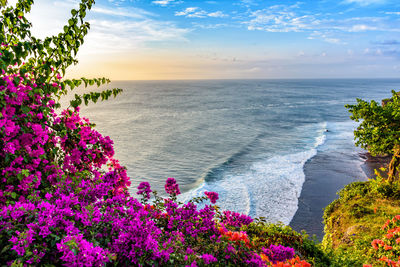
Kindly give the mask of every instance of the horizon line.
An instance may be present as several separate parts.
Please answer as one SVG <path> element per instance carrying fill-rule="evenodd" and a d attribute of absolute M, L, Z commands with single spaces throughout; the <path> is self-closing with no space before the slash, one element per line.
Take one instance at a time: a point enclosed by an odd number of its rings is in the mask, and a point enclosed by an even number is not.
<path fill-rule="evenodd" d="M 116 81 L 120 82 L 133 81 L 211 81 L 209 80 L 221 81 L 254 80 L 364 80 L 383 80 L 385 79 L 400 80 L 400 77 L 372 77 L 374 78 L 367 77 L 369 78 L 363 77 L 324 77 L 320 78 L 193 78 L 181 79 L 183 78 L 177 79 L 114 79 L 116 80 L 110 79 L 112 83 Z M 80 78 L 76 78 L 74 79 L 78 79 Z"/>

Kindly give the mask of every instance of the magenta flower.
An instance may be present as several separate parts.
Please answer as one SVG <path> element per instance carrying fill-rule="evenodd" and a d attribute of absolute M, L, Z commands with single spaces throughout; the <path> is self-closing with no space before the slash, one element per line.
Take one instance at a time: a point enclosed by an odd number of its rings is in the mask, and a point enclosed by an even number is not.
<path fill-rule="evenodd" d="M 147 200 L 150 199 L 150 194 L 152 191 L 149 183 L 147 182 L 141 182 L 139 186 L 138 185 L 138 190 L 137 194 L 139 195 L 143 195 L 143 198 Z"/>
<path fill-rule="evenodd" d="M 205 194 L 210 200 L 212 204 L 215 204 L 216 202 L 219 198 L 219 197 L 218 193 L 214 192 L 210 192 L 206 191 Z"/>
<path fill-rule="evenodd" d="M 178 195 L 180 194 L 179 185 L 177 184 L 175 179 L 170 177 L 166 180 L 165 189 L 166 193 L 170 195 Z"/>
<path fill-rule="evenodd" d="M 209 254 L 203 254 L 201 257 L 203 260 L 205 264 L 213 264 L 211 263 L 217 262 L 217 260 L 213 255 Z"/>
<path fill-rule="evenodd" d="M 275 245 L 271 244 L 268 249 L 262 248 L 263 253 L 267 256 L 272 263 L 287 261 L 286 260 L 294 258 L 295 254 L 295 250 L 293 248 L 280 245 Z"/>
<path fill-rule="evenodd" d="M 221 221 L 225 224 L 236 227 L 240 228 L 241 227 L 244 225 L 249 225 L 252 221 L 253 223 L 253 219 L 249 216 L 242 214 L 230 211 L 223 211 L 225 218 Z"/>

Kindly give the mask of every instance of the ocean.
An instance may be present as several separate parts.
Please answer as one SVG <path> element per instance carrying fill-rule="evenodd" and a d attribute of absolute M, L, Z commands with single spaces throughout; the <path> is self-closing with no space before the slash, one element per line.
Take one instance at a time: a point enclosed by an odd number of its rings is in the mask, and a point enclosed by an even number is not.
<path fill-rule="evenodd" d="M 186 201 L 193 197 L 203 195 L 204 191 L 217 191 L 220 198 L 217 203 L 220 207 L 247 214 L 254 217 L 264 217 L 271 222 L 290 223 L 299 206 L 298 200 L 306 177 L 304 166 L 319 153 L 333 153 L 355 168 L 345 169 L 339 175 L 356 176 L 361 180 L 366 179 L 362 166 L 361 149 L 354 146 L 353 131 L 357 124 L 349 119 L 349 114 L 344 105 L 356 103 L 356 98 L 380 100 L 391 96 L 391 90 L 400 88 L 400 79 L 313 79 L 307 80 L 200 80 L 178 81 L 114 81 L 109 87 L 121 87 L 125 91 L 115 99 L 83 107 L 81 112 L 97 125 L 97 129 L 114 140 L 117 159 L 127 167 L 132 183 L 129 192 L 136 197 L 136 188 L 141 181 L 149 181 L 153 189 L 164 195 L 164 182 L 169 177 L 173 177 L 178 181 L 182 194 L 179 200 Z"/>

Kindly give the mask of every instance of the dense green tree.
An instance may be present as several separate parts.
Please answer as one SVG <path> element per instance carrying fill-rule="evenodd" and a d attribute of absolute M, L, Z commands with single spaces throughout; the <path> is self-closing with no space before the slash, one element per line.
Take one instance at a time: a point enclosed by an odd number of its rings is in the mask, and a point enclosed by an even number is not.
<path fill-rule="evenodd" d="M 357 99 L 357 104 L 351 105 L 346 105 L 352 115 L 350 118 L 360 123 L 358 127 L 354 132 L 356 143 L 356 145 L 368 150 L 373 156 L 388 154 L 394 155 L 389 166 L 388 178 L 391 182 L 395 179 L 397 168 L 400 162 L 400 96 L 394 91 L 392 91 L 392 98 L 385 100 L 380 104 L 373 100 L 369 102 L 361 99 Z"/>

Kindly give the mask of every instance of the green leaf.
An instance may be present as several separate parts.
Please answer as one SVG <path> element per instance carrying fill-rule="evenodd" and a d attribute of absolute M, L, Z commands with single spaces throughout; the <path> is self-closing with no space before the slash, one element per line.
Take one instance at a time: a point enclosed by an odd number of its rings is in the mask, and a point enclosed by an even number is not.
<path fill-rule="evenodd" d="M 30 108 L 28 106 L 22 105 L 21 107 L 21 111 L 25 114 L 26 114 L 30 112 Z"/>

